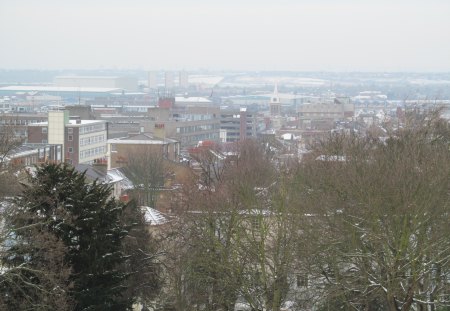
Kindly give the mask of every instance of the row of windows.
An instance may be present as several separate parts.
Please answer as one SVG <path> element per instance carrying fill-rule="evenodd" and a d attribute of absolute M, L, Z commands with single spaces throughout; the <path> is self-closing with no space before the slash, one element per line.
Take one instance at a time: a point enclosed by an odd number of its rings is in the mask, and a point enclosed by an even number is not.
<path fill-rule="evenodd" d="M 208 114 L 173 114 L 173 117 L 176 119 L 181 119 L 185 121 L 194 121 L 209 120 L 213 119 L 214 115 Z"/>
<path fill-rule="evenodd" d="M 80 146 L 83 146 L 92 144 L 101 143 L 105 141 L 105 135 L 98 135 L 96 136 L 88 137 L 80 139 Z"/>
<path fill-rule="evenodd" d="M 103 145 L 102 147 L 98 147 L 86 150 L 81 151 L 80 154 L 80 159 L 83 159 L 101 155 L 102 157 L 105 153 L 105 148 Z"/>
<path fill-rule="evenodd" d="M 318 117 L 323 116 L 338 116 L 343 114 L 343 112 L 341 111 L 334 111 L 336 112 L 331 111 L 329 112 L 299 112 L 299 116 L 309 116 L 313 117 L 314 116 Z"/>
<path fill-rule="evenodd" d="M 105 130 L 105 124 L 103 123 L 99 124 L 97 124 L 86 126 L 80 127 L 80 131 L 79 129 L 80 134 L 83 134 Z"/>
<path fill-rule="evenodd" d="M 181 137 L 181 141 L 184 143 L 189 143 L 196 142 L 204 140 L 218 140 L 219 138 L 219 137 L 218 133 L 204 133 L 206 134 L 194 135 L 185 137 Z"/>
<path fill-rule="evenodd" d="M 122 110 L 124 111 L 122 112 L 148 112 L 149 106 L 123 106 Z"/>
<path fill-rule="evenodd" d="M 40 122 L 42 122 L 42 120 L 34 120 L 20 119 L 22 120 L 16 119 L 2 119 L 1 121 L 0 119 L 0 124 L 7 125 L 23 125 L 34 124 Z"/>
<path fill-rule="evenodd" d="M 220 119 L 220 124 L 240 124 L 242 123 L 241 120 L 227 119 L 222 119 L 221 121 Z M 246 124 L 253 124 L 255 123 L 253 119 L 247 119 L 246 122 Z"/>
<path fill-rule="evenodd" d="M 183 134 L 186 133 L 190 133 L 204 131 L 217 129 L 221 128 L 219 124 L 205 124 L 203 125 L 197 125 L 182 127 L 177 127 L 176 132 L 179 133 Z"/>
<path fill-rule="evenodd" d="M 39 148 L 38 153 L 39 159 L 48 158 L 50 155 L 50 148 L 48 147 L 44 147 L 46 148 Z M 59 146 L 58 145 L 57 150 L 58 154 L 62 153 L 61 152 L 61 147 Z"/>

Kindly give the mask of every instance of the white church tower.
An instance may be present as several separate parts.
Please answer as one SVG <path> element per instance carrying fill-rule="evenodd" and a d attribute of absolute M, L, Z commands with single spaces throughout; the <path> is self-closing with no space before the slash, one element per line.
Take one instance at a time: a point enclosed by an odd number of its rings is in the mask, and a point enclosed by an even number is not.
<path fill-rule="evenodd" d="M 273 116 L 280 116 L 281 114 L 281 104 L 278 92 L 278 87 L 276 83 L 275 86 L 273 94 L 270 100 L 270 114 Z"/>

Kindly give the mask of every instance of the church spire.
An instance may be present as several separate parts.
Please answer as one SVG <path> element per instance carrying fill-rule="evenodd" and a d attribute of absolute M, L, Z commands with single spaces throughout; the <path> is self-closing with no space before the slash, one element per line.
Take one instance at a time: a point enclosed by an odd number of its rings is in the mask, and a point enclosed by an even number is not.
<path fill-rule="evenodd" d="M 278 87 L 278 83 L 275 83 L 275 85 L 272 97 L 271 98 L 271 102 L 273 103 L 277 103 L 281 100 L 279 100 Z"/>
<path fill-rule="evenodd" d="M 280 115 L 281 111 L 281 105 L 279 96 L 278 91 L 278 83 L 275 84 L 275 85 L 273 94 L 270 100 L 270 111 L 271 115 L 275 116 L 276 115 Z"/>

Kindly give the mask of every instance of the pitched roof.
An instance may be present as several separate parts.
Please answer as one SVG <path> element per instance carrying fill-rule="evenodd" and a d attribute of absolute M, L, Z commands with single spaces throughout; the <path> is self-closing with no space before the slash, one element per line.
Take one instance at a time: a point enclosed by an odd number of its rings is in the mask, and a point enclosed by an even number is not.
<path fill-rule="evenodd" d="M 107 179 L 107 173 L 100 170 L 90 165 L 86 164 L 79 164 L 75 166 L 75 170 L 81 173 L 85 173 L 85 176 L 92 181 L 97 179 L 101 182 L 108 182 Z"/>
<path fill-rule="evenodd" d="M 146 222 L 151 225 L 160 225 L 168 222 L 168 219 L 161 213 L 157 210 L 147 206 L 142 206 L 141 209 L 142 209 L 144 213 L 144 217 Z"/>

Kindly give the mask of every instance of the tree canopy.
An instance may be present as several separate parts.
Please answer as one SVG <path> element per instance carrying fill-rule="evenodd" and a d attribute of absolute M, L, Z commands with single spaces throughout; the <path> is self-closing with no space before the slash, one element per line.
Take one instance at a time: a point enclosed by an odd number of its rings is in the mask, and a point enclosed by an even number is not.
<path fill-rule="evenodd" d="M 448 123 L 432 115 L 418 116 L 403 128 L 395 130 L 383 139 L 377 137 L 352 135 L 335 135 L 316 149 L 308 161 L 303 162 L 296 173 L 295 190 L 302 203 L 313 215 L 308 233 L 313 246 L 313 265 L 316 276 L 324 283 L 329 301 L 340 300 L 345 306 L 360 310 L 427 310 L 429 305 L 435 310 L 440 307 L 449 305 L 450 288 L 449 284 L 450 240 L 449 222 L 450 140 Z"/>
<path fill-rule="evenodd" d="M 13 239 L 3 259 L 4 263 L 11 268 L 34 264 L 34 257 L 38 246 L 23 242 L 36 235 L 48 235 L 63 245 L 63 262 L 70 270 L 67 279 L 67 297 L 73 302 L 74 310 L 129 310 L 135 298 L 132 294 L 136 291 L 130 290 L 130 272 L 137 270 L 127 268 L 136 248 L 131 245 L 126 246 L 124 242 L 132 229 L 136 230 L 136 225 L 140 223 L 139 213 L 125 217 L 124 212 L 127 206 L 111 197 L 111 190 L 109 186 L 95 181 L 91 184 L 86 183 L 85 176 L 66 165 L 49 164 L 37 168 L 35 173 L 31 176 L 21 195 L 16 199 L 6 220 L 6 224 L 13 233 Z M 141 241 L 144 245 L 150 241 L 141 235 Z M 46 267 L 50 272 L 55 267 Z M 149 249 L 144 246 L 142 252 Z M 137 248 L 142 247 L 141 242 Z"/>

